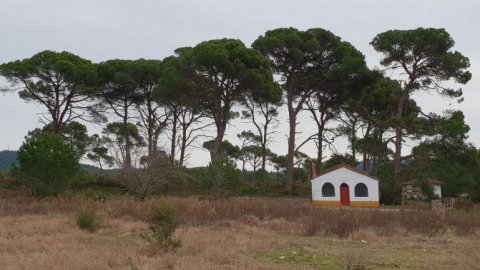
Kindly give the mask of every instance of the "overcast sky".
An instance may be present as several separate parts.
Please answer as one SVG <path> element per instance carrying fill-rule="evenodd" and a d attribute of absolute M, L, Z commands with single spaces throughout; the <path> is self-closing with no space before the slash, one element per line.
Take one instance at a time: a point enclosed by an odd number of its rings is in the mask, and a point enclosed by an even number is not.
<path fill-rule="evenodd" d="M 27 58 L 42 50 L 69 51 L 96 62 L 117 58 L 124 59 L 150 58 L 159 60 L 171 55 L 177 47 L 193 46 L 202 41 L 220 38 L 238 38 L 248 46 L 259 36 L 272 29 L 291 26 L 303 30 L 316 27 L 327 29 L 352 44 L 364 54 L 370 67 L 378 66 L 380 55 L 373 50 L 369 43 L 376 34 L 393 29 L 413 29 L 419 27 L 445 28 L 456 42 L 454 49 L 470 58 L 473 79 L 463 87 L 465 100 L 462 104 L 430 94 L 416 95 L 415 99 L 424 111 L 441 112 L 446 109 L 460 109 L 465 113 L 467 122 L 471 128 L 469 141 L 480 146 L 480 46 L 480 37 L 478 33 L 480 26 L 480 4 L 478 0 L 460 1 L 430 0 L 426 1 L 416 0 L 392 1 L 388 0 L 314 1 L 255 0 L 231 1 L 219 0 L 185 1 L 138 0 L 134 1 L 112 0 L 84 0 L 80 1 L 58 0 L 2 0 L 0 20 L 0 63 Z M 0 94 L 0 149 L 16 150 L 21 144 L 26 133 L 33 128 L 40 126 L 38 113 L 44 109 L 19 99 L 17 94 Z M 271 147 L 273 151 L 282 154 L 286 153 L 287 118 L 283 113 L 276 141 Z M 189 161 L 189 165 L 202 165 L 208 162 L 208 152 L 196 149 Z M 252 127 L 238 121 L 227 128 L 227 136 L 233 140 L 237 133 Z M 312 132 L 309 115 L 302 116 L 301 130 L 307 135 Z M 302 150 L 314 157 L 315 153 L 313 145 L 308 145 Z M 339 142 L 339 151 L 347 151 L 345 143 Z M 0 78 L 0 85 L 6 86 L 5 80 Z M 95 132 L 100 127 L 89 127 Z"/>

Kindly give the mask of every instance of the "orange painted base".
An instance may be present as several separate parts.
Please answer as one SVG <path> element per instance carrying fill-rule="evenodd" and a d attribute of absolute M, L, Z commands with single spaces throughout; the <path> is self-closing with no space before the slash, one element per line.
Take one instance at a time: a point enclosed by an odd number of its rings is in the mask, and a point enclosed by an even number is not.
<path fill-rule="evenodd" d="M 377 201 L 350 201 L 350 206 L 357 207 L 379 207 L 379 202 Z M 311 202 L 313 205 L 324 206 L 341 206 L 341 205 L 340 201 L 323 201 L 315 200 Z"/>
<path fill-rule="evenodd" d="M 323 201 L 316 200 L 312 201 L 313 206 L 314 205 L 321 206 L 341 206 L 341 205 L 340 201 Z"/>

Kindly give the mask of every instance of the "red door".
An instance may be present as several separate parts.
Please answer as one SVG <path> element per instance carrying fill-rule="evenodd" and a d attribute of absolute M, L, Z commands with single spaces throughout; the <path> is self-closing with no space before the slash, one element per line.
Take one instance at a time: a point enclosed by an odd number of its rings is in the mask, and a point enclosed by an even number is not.
<path fill-rule="evenodd" d="M 341 205 L 344 206 L 349 206 L 350 204 L 349 188 L 347 184 L 342 184 L 340 187 L 340 197 Z"/>

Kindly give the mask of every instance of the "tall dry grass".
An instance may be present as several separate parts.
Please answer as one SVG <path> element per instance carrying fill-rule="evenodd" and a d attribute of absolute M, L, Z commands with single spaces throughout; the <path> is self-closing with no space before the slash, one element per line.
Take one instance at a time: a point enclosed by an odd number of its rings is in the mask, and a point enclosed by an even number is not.
<path fill-rule="evenodd" d="M 296 199 L 282 198 L 233 198 L 226 200 L 210 200 L 199 198 L 191 198 L 169 197 L 155 198 L 142 202 L 128 197 L 112 198 L 105 201 L 97 201 L 78 196 L 55 198 L 38 199 L 22 193 L 9 193 L 1 192 L 0 197 L 0 216 L 42 215 L 75 213 L 82 208 L 90 208 L 98 211 L 109 218 L 118 218 L 135 221 L 150 221 L 150 209 L 152 204 L 159 201 L 166 202 L 176 208 L 179 221 L 181 225 L 197 226 L 202 225 L 216 225 L 231 221 L 238 221 L 251 226 L 266 227 L 278 232 L 308 236 L 321 234 L 337 236 L 341 238 L 345 238 L 362 229 L 373 230 L 380 236 L 391 236 L 401 231 L 426 235 L 435 235 L 450 230 L 460 235 L 473 234 L 480 226 L 480 216 L 472 212 L 452 211 L 443 216 L 431 211 L 405 211 L 394 209 L 329 208 L 312 206 L 308 201 Z"/>
<path fill-rule="evenodd" d="M 214 201 L 198 198 L 161 197 L 142 202 L 128 197 L 109 198 L 103 202 L 78 196 L 38 199 L 23 192 L 10 192 L 0 192 L 0 269 L 12 270 L 23 269 L 55 270 L 59 269 L 196 269 L 266 269 L 471 269 L 477 269 L 480 262 L 479 234 L 475 233 L 480 226 L 478 211 L 452 211 L 443 216 L 430 211 L 402 211 L 379 209 L 325 208 L 312 206 L 307 200 L 284 198 L 236 198 Z M 175 206 L 180 226 L 175 235 L 182 240 L 182 246 L 174 252 L 158 252 L 158 246 L 148 238 L 151 205 L 160 202 Z M 98 231 L 94 234 L 81 231 L 75 224 L 75 217 L 79 209 L 94 209 L 102 221 Z M 451 232 L 468 235 L 464 237 L 454 237 Z"/>

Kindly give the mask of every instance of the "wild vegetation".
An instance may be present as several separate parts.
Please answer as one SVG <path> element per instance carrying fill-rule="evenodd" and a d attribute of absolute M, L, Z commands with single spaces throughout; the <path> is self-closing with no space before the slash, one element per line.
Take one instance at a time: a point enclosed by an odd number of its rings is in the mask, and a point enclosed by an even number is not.
<path fill-rule="evenodd" d="M 21 194 L 2 194 L 0 201 L 0 213 L 5 245 L 0 246 L 0 260 L 11 267 L 6 269 L 32 268 L 43 269 L 61 269 L 67 265 L 72 269 L 128 269 L 133 265 L 139 269 L 210 269 L 214 268 L 229 269 L 357 269 L 355 265 L 368 269 L 416 268 L 421 269 L 448 269 L 458 267 L 470 269 L 478 264 L 477 248 L 480 219 L 478 211 L 452 210 L 444 215 L 426 210 L 410 210 L 390 211 L 374 209 L 320 208 L 311 205 L 308 200 L 285 198 L 231 198 L 227 200 L 206 200 L 202 198 L 189 198 L 169 197 L 150 199 L 142 202 L 128 197 L 111 198 L 105 201 L 97 201 L 81 196 L 39 199 Z M 102 220 L 94 234 L 80 230 L 75 223 L 75 218 L 82 209 L 89 209 L 88 216 L 93 212 Z M 159 243 L 173 243 L 177 248 L 172 252 L 159 252 Z M 178 227 L 174 234 L 170 234 L 176 223 Z"/>
<path fill-rule="evenodd" d="M 474 200 L 480 199 L 480 156 L 478 148 L 468 143 L 468 126 L 461 111 L 447 111 L 442 115 L 424 112 L 415 102 L 413 94 L 420 91 L 436 92 L 443 96 L 462 101 L 462 90 L 455 85 L 468 83 L 471 77 L 469 59 L 453 49 L 454 40 L 444 29 L 426 28 L 387 31 L 374 37 L 370 45 L 381 55 L 382 71 L 368 68 L 361 52 L 328 30 L 317 28 L 302 30 L 291 28 L 280 28 L 265 32 L 249 47 L 239 40 L 223 39 L 205 41 L 193 46 L 176 49 L 175 54 L 162 60 L 151 59 L 126 60 L 118 59 L 95 63 L 69 52 L 42 51 L 29 58 L 1 64 L 0 73 L 12 85 L 3 91 L 16 91 L 23 100 L 40 104 L 45 110 L 42 121 L 47 125 L 31 132 L 30 137 L 47 132 L 55 134 L 73 147 L 79 158 L 87 158 L 102 169 L 114 168 L 124 172 L 129 180 L 115 179 L 144 198 L 153 191 L 167 187 L 165 176 L 151 177 L 154 167 L 173 168 L 168 171 L 184 170 L 192 146 L 203 145 L 210 153 L 212 164 L 203 174 L 215 175 L 219 164 L 241 164 L 241 171 L 229 174 L 240 174 L 238 181 L 208 179 L 204 183 L 217 197 L 224 193 L 236 193 L 224 189 L 248 189 L 251 194 L 266 194 L 271 175 L 267 170 L 273 168 L 280 186 L 290 195 L 299 195 L 302 181 L 309 178 L 311 162 L 316 163 L 316 172 L 340 162 L 353 164 L 379 178 L 383 203 L 398 203 L 401 180 L 436 178 L 444 182 L 445 196 L 469 196 Z M 281 110 L 287 110 L 289 122 L 287 154 L 278 153 L 269 146 L 282 135 L 276 127 Z M 238 131 L 237 144 L 224 139 L 228 127 L 237 117 L 251 124 L 248 130 Z M 310 115 L 317 132 L 306 134 L 298 129 L 298 119 L 302 114 Z M 348 138 L 350 153 L 338 153 L 335 146 L 339 137 Z M 102 134 L 89 135 L 85 121 L 99 124 L 104 127 Z M 300 150 L 313 142 L 317 150 L 316 158 L 307 156 Z M 407 140 L 413 147 L 412 153 L 402 156 L 402 144 Z M 149 165 L 148 160 L 161 160 L 164 164 Z"/>
<path fill-rule="evenodd" d="M 99 223 L 100 223 L 96 214 L 95 210 L 91 209 L 82 209 L 78 212 L 77 216 L 76 221 L 78 227 L 83 230 L 93 233 L 98 230 Z"/>
<path fill-rule="evenodd" d="M 351 44 L 325 29 L 280 28 L 268 31 L 248 46 L 238 39 L 221 39 L 205 41 L 191 47 L 178 48 L 173 55 L 164 59 L 112 60 L 96 63 L 68 52 L 42 51 L 29 58 L 0 64 L 0 74 L 11 84 L 1 91 L 17 92 L 22 100 L 36 103 L 45 109 L 42 119 L 43 127 L 30 131 L 18 152 L 8 152 L 9 161 L 0 161 L 3 170 L 6 162 L 10 170 L 0 175 L 0 227 L 4 245 L 0 245 L 0 262 L 12 269 L 175 269 L 372 269 L 417 268 L 438 269 L 471 268 L 477 266 L 480 219 L 475 202 L 480 200 L 480 150 L 468 142 L 469 127 L 462 112 L 449 110 L 440 115 L 423 111 L 414 100 L 414 93 L 422 91 L 435 92 L 449 99 L 463 100 L 460 86 L 470 80 L 469 59 L 453 49 L 454 41 L 444 29 L 424 28 L 385 31 L 373 38 L 371 45 L 381 56 L 382 70 L 368 68 L 363 54 Z M 359 209 L 315 207 L 306 199 L 310 194 L 311 164 L 316 164 L 316 173 L 340 163 L 348 163 L 378 177 L 382 205 L 398 205 L 400 201 L 400 182 L 406 179 L 416 179 L 431 200 L 433 195 L 424 179 L 435 178 L 444 181 L 443 195 L 468 197 L 458 210 L 435 212 L 418 206 L 403 208 L 385 206 L 379 209 Z M 211 154 L 208 167 L 186 168 L 191 149 L 202 145 Z M 287 153 L 279 153 L 270 144 L 283 136 L 277 125 L 284 110 L 288 116 Z M 306 135 L 297 122 L 309 118 L 316 131 Z M 98 167 L 95 172 L 82 171 L 79 161 L 86 158 Z M 341 136 L 348 140 L 349 153 L 339 153 L 335 148 Z M 237 138 L 226 137 L 241 119 L 247 130 L 237 130 Z M 101 134 L 88 134 L 88 122 L 104 127 Z M 317 153 L 314 159 L 300 150 L 313 144 Z M 406 156 L 401 147 L 406 141 L 414 147 Z"/>

